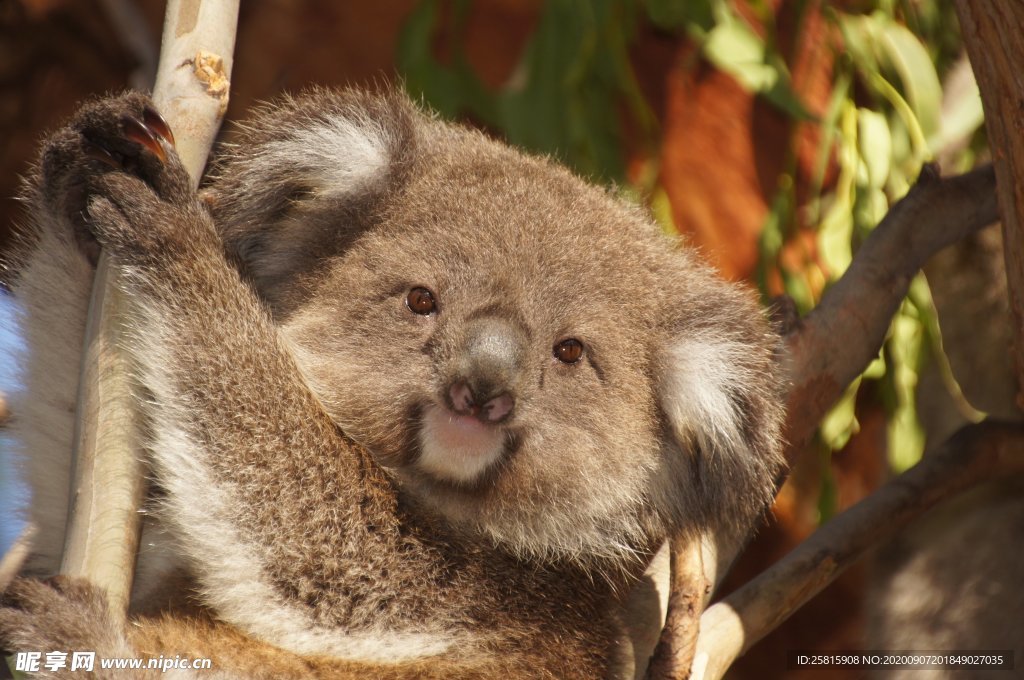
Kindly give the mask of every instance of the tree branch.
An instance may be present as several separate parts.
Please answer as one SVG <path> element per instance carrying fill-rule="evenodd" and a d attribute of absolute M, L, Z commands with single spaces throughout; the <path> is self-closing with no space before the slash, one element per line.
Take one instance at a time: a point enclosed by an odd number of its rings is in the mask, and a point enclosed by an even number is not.
<path fill-rule="evenodd" d="M 808 600 L 819 592 L 865 552 L 889 539 L 899 530 L 940 502 L 981 482 L 1008 474 L 1024 472 L 1024 425 L 986 422 L 966 426 L 937 450 L 925 456 L 919 463 L 825 525 L 779 562 L 732 594 L 708 609 L 701 618 L 694 668 L 702 667 L 702 673 L 693 675 L 693 679 L 716 680 L 722 677 L 735 658 L 780 624 Z"/>
<path fill-rule="evenodd" d="M 93 288 L 80 381 L 71 511 L 61 572 L 86 578 L 106 590 L 114 618 L 124 618 L 130 593 L 139 529 L 139 510 L 143 489 L 138 428 L 127 360 L 119 348 L 119 317 L 132 313 L 118 289 L 105 256 L 101 255 Z M 162 49 L 153 100 L 176 133 L 179 154 L 197 184 L 227 104 L 228 85 L 237 19 L 238 1 L 206 2 L 170 0 L 167 5 Z"/>
<path fill-rule="evenodd" d="M 646 673 L 646 677 L 652 679 L 670 679 L 687 677 L 693 662 L 699 630 L 699 621 L 713 584 L 706 580 L 701 543 L 699 539 L 678 538 L 671 541 L 671 556 L 670 596 L 664 626 Z"/>
<path fill-rule="evenodd" d="M 786 434 L 789 445 L 786 458 L 791 462 L 812 435 L 824 414 L 877 355 L 897 308 L 908 291 L 911 280 L 933 253 L 998 220 L 995 196 L 995 176 L 990 165 L 960 176 L 940 179 L 934 166 L 925 166 L 917 184 L 890 211 L 861 246 L 848 270 L 825 294 L 817 307 L 785 334 L 788 370 L 791 386 L 787 402 L 788 416 Z"/>

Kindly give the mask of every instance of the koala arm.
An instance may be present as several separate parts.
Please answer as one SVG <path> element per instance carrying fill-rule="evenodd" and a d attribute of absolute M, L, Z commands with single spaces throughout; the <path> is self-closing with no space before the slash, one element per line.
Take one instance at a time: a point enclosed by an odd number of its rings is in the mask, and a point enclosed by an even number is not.
<path fill-rule="evenodd" d="M 145 96 L 132 94 L 88 104 L 70 124 L 49 139 L 43 155 L 39 194 L 65 216 L 86 253 L 91 238 L 108 251 L 133 308 L 127 320 L 128 346 L 148 394 L 154 468 L 158 484 L 168 492 L 162 513 L 192 564 L 210 605 L 221 617 L 264 639 L 299 651 L 333 652 L 332 625 L 317 626 L 306 604 L 308 582 L 303 565 L 323 565 L 328 558 L 316 552 L 326 545 L 345 544 L 346 533 L 367 523 L 357 518 L 390 501 L 381 472 L 335 426 L 307 386 L 263 307 L 224 256 L 213 221 L 199 199 Z"/>

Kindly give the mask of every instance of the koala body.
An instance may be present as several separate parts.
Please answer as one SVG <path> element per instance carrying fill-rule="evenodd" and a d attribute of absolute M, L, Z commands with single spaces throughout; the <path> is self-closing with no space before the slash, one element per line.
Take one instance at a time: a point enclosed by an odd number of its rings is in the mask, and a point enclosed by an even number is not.
<path fill-rule="evenodd" d="M 70 431 L 48 425 L 73 405 L 74 359 L 61 358 L 59 381 L 47 383 L 53 362 L 35 331 L 60 334 L 67 349 L 80 346 L 92 239 L 108 250 L 132 306 L 127 345 L 145 390 L 152 472 L 160 500 L 154 512 L 166 542 L 152 551 L 181 561 L 213 619 L 254 641 L 300 657 L 294 676 L 313 675 L 308 658 L 324 660 L 327 675 L 604 677 L 620 635 L 617 608 L 658 547 L 673 532 L 745 531 L 769 502 L 780 459 L 781 410 L 773 355 L 776 340 L 750 295 L 720 280 L 635 208 L 555 165 L 421 113 L 402 95 L 318 91 L 265 108 L 242 128 L 239 144 L 226 148 L 198 196 L 140 94 L 93 103 L 47 142 L 31 193 L 33 229 L 12 285 L 26 307 L 28 393 L 14 412 L 39 413 L 18 424 L 37 500 L 30 513 L 44 536 L 33 573 L 54 571 L 63 530 Z M 50 591 L 24 581 L 0 619 L 0 640 L 24 644 L 53 633 L 25 631 L 30 612 L 64 597 L 83 618 L 96 595 L 75 585 Z M 136 626 L 136 646 L 193 654 L 210 635 L 169 633 L 166 619 Z M 210 655 L 240 669 L 238 656 L 214 650 Z M 55 438 L 44 447 L 36 445 L 41 428 Z"/>

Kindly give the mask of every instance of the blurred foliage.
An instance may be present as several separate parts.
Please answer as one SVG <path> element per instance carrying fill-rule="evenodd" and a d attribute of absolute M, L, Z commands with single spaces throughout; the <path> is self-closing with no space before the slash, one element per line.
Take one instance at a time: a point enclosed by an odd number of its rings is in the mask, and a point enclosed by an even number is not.
<path fill-rule="evenodd" d="M 556 157 L 591 179 L 623 181 L 625 168 L 622 112 L 626 113 L 645 139 L 654 142 L 655 117 L 641 94 L 626 49 L 634 36 L 638 12 L 632 0 L 560 0 L 544 3 L 537 26 L 510 81 L 498 93 L 487 90 L 468 64 L 462 46 L 469 0 L 459 0 L 449 3 L 425 0 L 418 5 L 404 27 L 399 40 L 398 65 L 410 93 L 423 99 L 445 117 L 467 116 L 503 134 L 510 143 Z M 443 7 L 452 7 L 455 40 L 453 54 L 446 64 L 438 60 L 432 49 Z"/>
<path fill-rule="evenodd" d="M 773 275 L 804 313 L 815 305 L 823 290 L 812 281 L 834 282 L 845 270 L 857 249 L 894 202 L 906 193 L 925 163 L 939 156 L 959 169 L 972 161 L 972 146 L 950 151 L 981 128 L 982 110 L 976 86 L 968 95 L 944 99 L 943 82 L 962 54 L 952 0 L 865 0 L 820 4 L 835 54 L 830 99 L 822 116 L 812 116 L 793 87 L 790 72 L 778 46 L 773 5 L 766 0 L 746 0 L 743 13 L 729 0 L 547 0 L 514 76 L 498 92 L 489 91 L 473 73 L 460 47 L 470 0 L 423 0 L 409 19 L 400 40 L 399 65 L 410 89 L 445 116 L 465 115 L 504 135 L 511 143 L 554 156 L 591 178 L 621 182 L 625 176 L 623 129 L 639 130 L 640 145 L 656 149 L 657 124 L 637 85 L 627 50 L 642 20 L 694 43 L 705 60 L 796 121 L 818 125 L 821 139 L 809 200 L 798 201 L 795 136 L 761 235 L 758 282 L 766 295 Z M 894 469 L 903 470 L 918 460 L 925 442 L 916 415 L 914 394 L 919 372 L 927 358 L 937 359 L 952 393 L 957 389 L 941 351 L 941 337 L 925 279 L 919 275 L 896 316 L 881 354 L 823 421 L 819 436 L 828 450 L 841 449 L 858 427 L 854 400 L 864 380 L 876 388 L 889 412 L 889 452 Z M 446 64 L 435 58 L 432 48 L 443 6 L 454 12 L 455 50 Z M 816 229 L 817 253 L 795 269 L 781 257 L 786 248 L 805 229 Z M 671 229 L 671 212 L 664 192 L 655 185 L 656 169 L 643 175 L 638 193 L 649 197 L 654 215 Z M 799 32 L 808 12 L 817 10 L 820 3 L 793 0 Z"/>

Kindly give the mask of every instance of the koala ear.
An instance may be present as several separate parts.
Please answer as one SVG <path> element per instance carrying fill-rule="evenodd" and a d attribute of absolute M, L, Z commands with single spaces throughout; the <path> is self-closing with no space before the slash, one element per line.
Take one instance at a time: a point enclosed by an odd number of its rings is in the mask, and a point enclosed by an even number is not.
<path fill-rule="evenodd" d="M 416 151 L 416 109 L 402 93 L 373 94 L 352 90 L 340 92 L 317 90 L 265 106 L 235 132 L 246 139 L 245 145 L 224 147 L 203 195 L 223 239 L 225 250 L 261 294 L 269 298 L 284 282 L 309 269 L 324 258 L 345 250 L 381 213 L 377 208 L 405 182 Z"/>
<path fill-rule="evenodd" d="M 670 347 L 661 377 L 660 392 L 661 408 L 684 455 L 692 456 L 687 467 L 694 476 L 695 496 L 684 511 L 700 523 L 745 529 L 772 499 L 775 477 L 781 465 L 781 428 L 783 413 L 780 396 L 778 368 L 773 357 L 772 339 L 767 333 L 735 335 L 706 330 L 677 339 Z"/>
<path fill-rule="evenodd" d="M 670 348 L 667 369 L 663 378 L 662 393 L 662 407 L 670 422 L 676 438 L 691 449 L 706 455 L 737 456 L 748 455 L 748 445 L 743 436 L 743 418 L 740 401 L 745 388 L 743 371 L 737 369 L 742 366 L 743 355 L 750 349 L 732 341 L 705 337 L 681 339 Z"/>
<path fill-rule="evenodd" d="M 294 121 L 282 121 L 294 125 L 289 134 L 275 139 L 258 147 L 258 162 L 265 165 L 265 172 L 278 174 L 281 185 L 292 188 L 292 193 L 306 198 L 323 199 L 346 199 L 380 191 L 382 183 L 386 183 L 395 159 L 402 151 L 403 132 L 396 117 L 401 111 L 388 110 L 373 100 L 361 103 L 353 102 L 324 111 L 315 116 L 301 117 Z M 316 104 L 311 102 L 304 105 L 315 111 Z"/>

